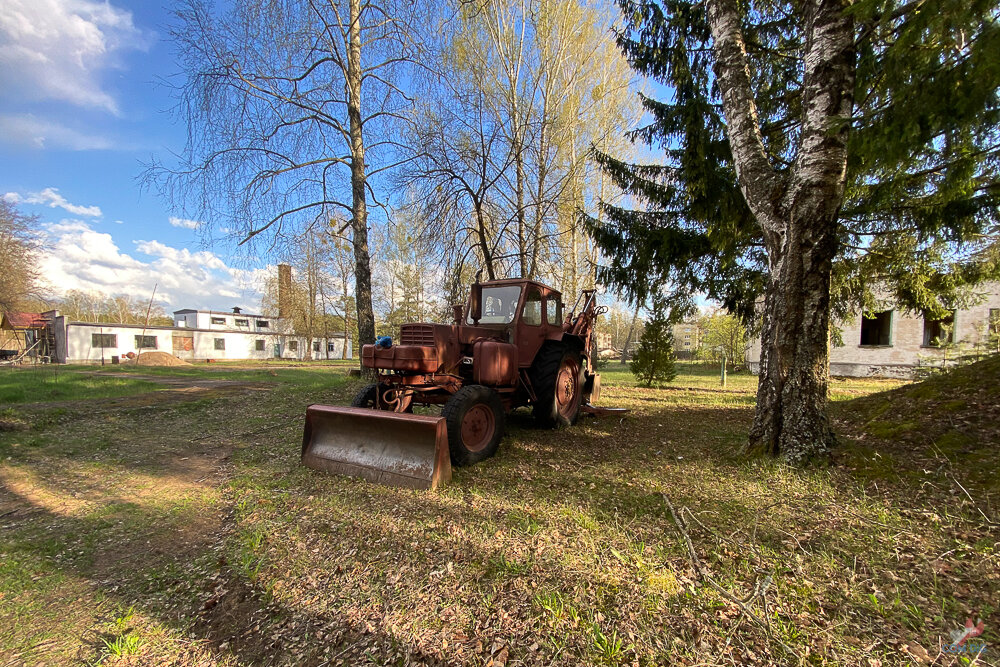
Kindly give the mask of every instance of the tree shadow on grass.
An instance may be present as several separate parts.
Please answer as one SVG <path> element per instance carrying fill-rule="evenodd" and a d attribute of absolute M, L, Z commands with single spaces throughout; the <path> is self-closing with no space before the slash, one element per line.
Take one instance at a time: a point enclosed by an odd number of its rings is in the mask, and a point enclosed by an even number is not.
<path fill-rule="evenodd" d="M 6 518 L 4 548 L 21 562 L 47 572 L 46 576 L 83 582 L 83 589 L 75 589 L 74 596 L 88 589 L 91 595 L 73 601 L 61 598 L 58 590 L 51 591 L 46 604 L 67 606 L 61 617 L 63 645 L 9 647 L 9 664 L 49 662 L 55 652 L 73 663 L 93 663 L 108 653 L 108 645 L 120 636 L 135 634 L 145 644 L 160 631 L 144 626 L 150 622 L 168 630 L 167 645 L 150 646 L 149 664 L 183 663 L 191 659 L 232 660 L 248 665 L 320 665 L 335 657 L 347 664 L 415 664 L 438 665 L 439 661 L 390 633 L 337 618 L 334 614 L 320 615 L 277 602 L 229 567 L 218 548 L 217 534 L 206 532 L 176 548 L 166 546 L 177 536 L 154 525 L 106 543 L 98 539 L 92 558 L 56 559 L 49 546 L 34 550 L 31 543 L 55 537 L 70 548 L 83 536 L 102 534 L 109 527 L 106 518 L 72 517 L 50 511 L 4 489 L 6 506 L 17 505 L 17 511 Z M 138 618 L 116 631 L 114 618 L 130 618 L 133 612 Z M 139 505 L 121 508 L 133 512 L 142 511 Z"/>
<path fill-rule="evenodd" d="M 84 410 L 36 411 L 36 429 L 5 438 L 1 445 L 6 463 L 0 475 L 0 546 L 11 569 L 0 568 L 10 629 L 0 634 L 10 664 L 46 662 L 92 662 L 105 655 L 117 632 L 132 634 L 126 610 L 134 608 L 144 646 L 136 656 L 151 665 L 206 660 L 245 664 L 321 664 L 335 655 L 348 662 L 435 664 L 434 660 L 382 628 L 358 627 L 332 614 L 318 614 L 280 604 L 225 562 L 228 501 L 220 492 L 232 469 L 228 456 L 239 439 L 231 428 L 239 405 L 248 403 L 245 391 L 213 396 L 214 415 L 199 421 L 201 436 L 190 439 L 191 413 L 174 405 L 142 404 L 125 411 L 106 410 L 96 414 Z M 301 646 L 300 627 L 323 638 Z"/>

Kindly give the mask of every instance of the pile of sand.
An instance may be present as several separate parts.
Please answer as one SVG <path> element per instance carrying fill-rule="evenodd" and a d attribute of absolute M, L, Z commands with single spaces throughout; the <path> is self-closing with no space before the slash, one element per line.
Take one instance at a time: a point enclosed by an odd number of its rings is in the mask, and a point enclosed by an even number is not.
<path fill-rule="evenodd" d="M 192 366 L 189 362 L 180 359 L 169 353 L 158 351 L 144 352 L 133 359 L 129 360 L 123 360 L 125 363 L 142 366 Z"/>

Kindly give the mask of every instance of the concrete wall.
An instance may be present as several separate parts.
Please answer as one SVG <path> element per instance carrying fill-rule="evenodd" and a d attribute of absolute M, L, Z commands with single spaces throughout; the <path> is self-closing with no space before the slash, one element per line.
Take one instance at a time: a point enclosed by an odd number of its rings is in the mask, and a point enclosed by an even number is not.
<path fill-rule="evenodd" d="M 137 327 L 109 324 L 92 324 L 68 323 L 65 329 L 65 345 L 59 345 L 57 332 L 57 345 L 60 349 L 59 360 L 74 363 L 100 362 L 102 357 L 109 363 L 112 356 L 123 356 L 128 352 L 138 352 L 134 336 L 141 335 L 155 337 L 156 348 L 144 348 L 143 352 L 155 350 L 172 353 L 172 328 L 147 328 L 144 333 L 142 327 Z M 93 334 L 103 334 L 116 336 L 115 345 L 102 347 L 93 345 Z M 62 350 L 65 350 L 65 360 L 63 358 Z"/>
<path fill-rule="evenodd" d="M 860 313 L 852 321 L 838 323 L 844 346 L 832 346 L 830 350 L 830 374 L 837 376 L 865 377 L 869 376 L 910 377 L 919 365 L 928 365 L 941 362 L 946 352 L 940 348 L 924 345 L 924 317 L 896 309 L 891 312 L 890 345 L 870 346 L 860 344 L 862 321 Z M 990 309 L 1000 309 L 1000 284 L 987 284 L 979 289 L 988 293 L 984 302 L 970 308 L 958 310 L 955 316 L 954 339 L 959 348 L 971 348 L 986 343 Z M 748 348 L 747 359 L 750 370 L 755 373 L 759 371 L 760 339 L 754 339 Z M 949 356 L 954 357 L 956 351 L 948 351 Z"/>

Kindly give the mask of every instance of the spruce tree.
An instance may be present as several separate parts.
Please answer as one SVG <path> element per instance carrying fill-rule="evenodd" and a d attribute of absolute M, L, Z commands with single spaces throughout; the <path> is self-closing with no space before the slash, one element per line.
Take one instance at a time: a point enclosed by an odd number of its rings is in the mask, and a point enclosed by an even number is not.
<path fill-rule="evenodd" d="M 666 303 L 659 300 L 654 309 L 651 320 L 646 323 L 630 365 L 630 370 L 640 383 L 650 388 L 653 384 L 666 384 L 677 378 L 676 359 L 673 348 L 672 318 L 666 315 Z"/>
<path fill-rule="evenodd" d="M 651 121 L 631 136 L 665 155 L 657 164 L 629 164 L 606 154 L 598 159 L 620 187 L 641 205 L 638 211 L 604 204 L 602 220 L 589 220 L 590 230 L 609 262 L 599 278 L 637 300 L 666 282 L 682 297 L 701 292 L 749 321 L 763 314 L 761 373 L 750 447 L 800 462 L 823 453 L 835 442 L 825 413 L 830 316 L 890 299 L 906 309 L 938 315 L 971 300 L 975 283 L 1000 277 L 1000 182 L 997 177 L 1000 154 L 1000 31 L 995 0 L 810 0 L 795 3 L 769 0 L 619 0 L 625 21 L 618 42 L 636 70 L 666 87 L 665 100 L 641 97 Z"/>

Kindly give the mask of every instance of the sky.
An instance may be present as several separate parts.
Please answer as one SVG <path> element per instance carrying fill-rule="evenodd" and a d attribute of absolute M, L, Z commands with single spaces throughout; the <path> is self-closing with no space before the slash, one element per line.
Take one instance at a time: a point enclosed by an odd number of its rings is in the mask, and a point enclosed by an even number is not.
<path fill-rule="evenodd" d="M 26 214 L 37 215 L 45 247 L 40 263 L 48 294 L 55 297 L 69 289 L 93 290 L 148 299 L 156 285 L 156 300 L 169 311 L 184 308 L 228 309 L 238 305 L 256 312 L 261 304 L 256 287 L 270 268 L 266 261 L 234 257 L 223 244 L 209 244 L 207 221 L 179 218 L 156 192 L 143 188 L 140 178 L 147 163 L 167 160 L 183 149 L 187 129 L 170 113 L 174 102 L 169 83 L 178 71 L 168 33 L 171 18 L 164 2 L 136 0 L 1 0 L 0 15 L 0 195 Z"/>
<path fill-rule="evenodd" d="M 192 220 L 178 215 L 156 191 L 144 188 L 140 177 L 152 162 L 169 163 L 185 146 L 186 127 L 171 111 L 175 101 L 170 82 L 177 82 L 179 69 L 168 31 L 172 21 L 170 0 L 0 0 L 0 197 L 16 204 L 22 213 L 37 216 L 45 248 L 41 260 L 46 295 L 55 298 L 72 289 L 129 295 L 144 302 L 152 293 L 167 312 L 183 308 L 229 309 L 236 306 L 253 311 L 259 310 L 263 278 L 276 270 L 267 259 L 235 254 L 225 232 L 209 220 Z"/>

